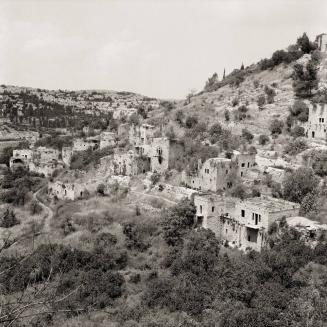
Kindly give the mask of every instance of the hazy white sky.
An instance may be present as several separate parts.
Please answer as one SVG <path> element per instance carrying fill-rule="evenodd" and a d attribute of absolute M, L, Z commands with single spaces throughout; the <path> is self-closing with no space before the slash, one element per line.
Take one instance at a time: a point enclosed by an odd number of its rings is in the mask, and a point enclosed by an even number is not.
<path fill-rule="evenodd" d="M 97 0 L 0 0 L 0 83 L 55 89 L 107 89 L 135 91 L 146 95 L 168 98 L 183 98 L 191 88 L 201 90 L 207 78 L 216 71 L 221 78 L 224 66 L 228 72 L 244 63 L 248 65 L 270 55 L 274 51 L 295 42 L 296 38 L 306 30 L 311 39 L 317 34 L 327 31 L 327 0 L 201 0 L 197 1 L 187 0 L 129 0 L 112 1 Z"/>

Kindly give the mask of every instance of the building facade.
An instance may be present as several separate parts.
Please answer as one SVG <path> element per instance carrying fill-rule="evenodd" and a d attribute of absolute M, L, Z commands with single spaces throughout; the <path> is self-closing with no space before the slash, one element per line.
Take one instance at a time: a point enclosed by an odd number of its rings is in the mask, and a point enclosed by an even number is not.
<path fill-rule="evenodd" d="M 309 113 L 308 122 L 304 124 L 305 132 L 306 135 L 308 139 L 315 140 L 326 141 L 327 137 L 327 104 L 311 104 L 309 107 Z"/>
<path fill-rule="evenodd" d="M 203 195 L 196 195 L 194 198 L 194 203 L 196 207 L 196 215 L 199 223 L 205 228 L 211 229 L 221 241 L 225 242 L 234 247 L 238 247 L 245 250 L 250 248 L 259 252 L 266 243 L 267 235 L 270 226 L 276 221 L 284 217 L 287 218 L 299 215 L 300 204 L 265 196 L 250 198 L 243 201 L 239 199 L 225 197 L 217 195 Z"/>

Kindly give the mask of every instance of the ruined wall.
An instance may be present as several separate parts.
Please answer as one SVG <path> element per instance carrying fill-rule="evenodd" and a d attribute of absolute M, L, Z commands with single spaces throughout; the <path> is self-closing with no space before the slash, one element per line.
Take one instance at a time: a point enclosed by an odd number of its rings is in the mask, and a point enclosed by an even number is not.
<path fill-rule="evenodd" d="M 67 167 L 70 167 L 71 161 L 73 154 L 73 149 L 70 147 L 63 147 L 62 150 L 62 160 Z"/>
<path fill-rule="evenodd" d="M 48 189 L 48 194 L 51 196 L 55 196 L 59 199 L 65 199 L 74 201 L 75 200 L 79 198 L 83 197 L 84 193 L 85 193 L 85 186 L 77 183 L 66 183 L 59 181 L 55 181 L 57 182 L 51 183 L 49 184 Z"/>
<path fill-rule="evenodd" d="M 116 134 L 112 132 L 105 131 L 100 134 L 100 149 L 102 149 L 109 146 L 115 146 L 116 144 Z"/>

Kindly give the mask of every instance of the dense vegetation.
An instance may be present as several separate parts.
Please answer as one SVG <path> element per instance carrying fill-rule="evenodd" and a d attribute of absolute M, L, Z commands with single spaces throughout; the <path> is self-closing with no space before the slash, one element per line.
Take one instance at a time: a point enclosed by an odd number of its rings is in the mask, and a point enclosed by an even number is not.
<path fill-rule="evenodd" d="M 184 200 L 177 205 L 163 211 L 158 225 L 139 217 L 123 223 L 123 244 L 115 235 L 105 232 L 98 233 L 92 226 L 93 246 L 87 251 L 60 244 L 45 244 L 38 247 L 33 253 L 16 257 L 2 255 L 0 262 L 0 282 L 4 296 L 24 294 L 30 296 L 28 304 L 32 307 L 37 305 L 31 301 L 47 302 L 36 314 L 29 311 L 31 317 L 15 320 L 16 326 L 59 326 L 61 319 L 78 319 L 78 326 L 105 326 L 111 321 L 122 327 L 135 326 L 198 326 L 213 327 L 218 325 L 223 327 L 274 326 L 322 326 L 327 319 L 326 300 L 327 295 L 326 281 L 327 263 L 326 256 L 327 244 L 322 238 L 314 249 L 306 244 L 300 234 L 289 228 L 285 222 L 270 231 L 269 246 L 260 253 L 251 252 L 243 254 L 222 248 L 221 243 L 211 231 L 203 229 L 194 230 L 195 207 L 190 200 Z M 0 315 L 1 323 L 13 322 L 16 305 L 7 302 L 7 310 Z M 158 262 L 153 260 L 153 253 L 158 243 L 162 243 Z M 144 262 L 135 267 L 134 257 Z M 106 216 L 109 221 L 116 220 L 115 216 Z"/>

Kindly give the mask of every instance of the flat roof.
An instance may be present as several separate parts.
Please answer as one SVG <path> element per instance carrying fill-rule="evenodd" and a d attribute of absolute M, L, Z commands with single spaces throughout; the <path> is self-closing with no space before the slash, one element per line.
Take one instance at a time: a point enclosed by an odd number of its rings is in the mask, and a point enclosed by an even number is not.
<path fill-rule="evenodd" d="M 249 198 L 240 202 L 243 203 L 257 206 L 259 207 L 266 211 L 271 212 L 277 212 L 287 210 L 298 209 L 300 208 L 300 204 L 288 201 L 281 199 L 274 198 L 269 196 L 262 196 L 260 197 Z"/>

